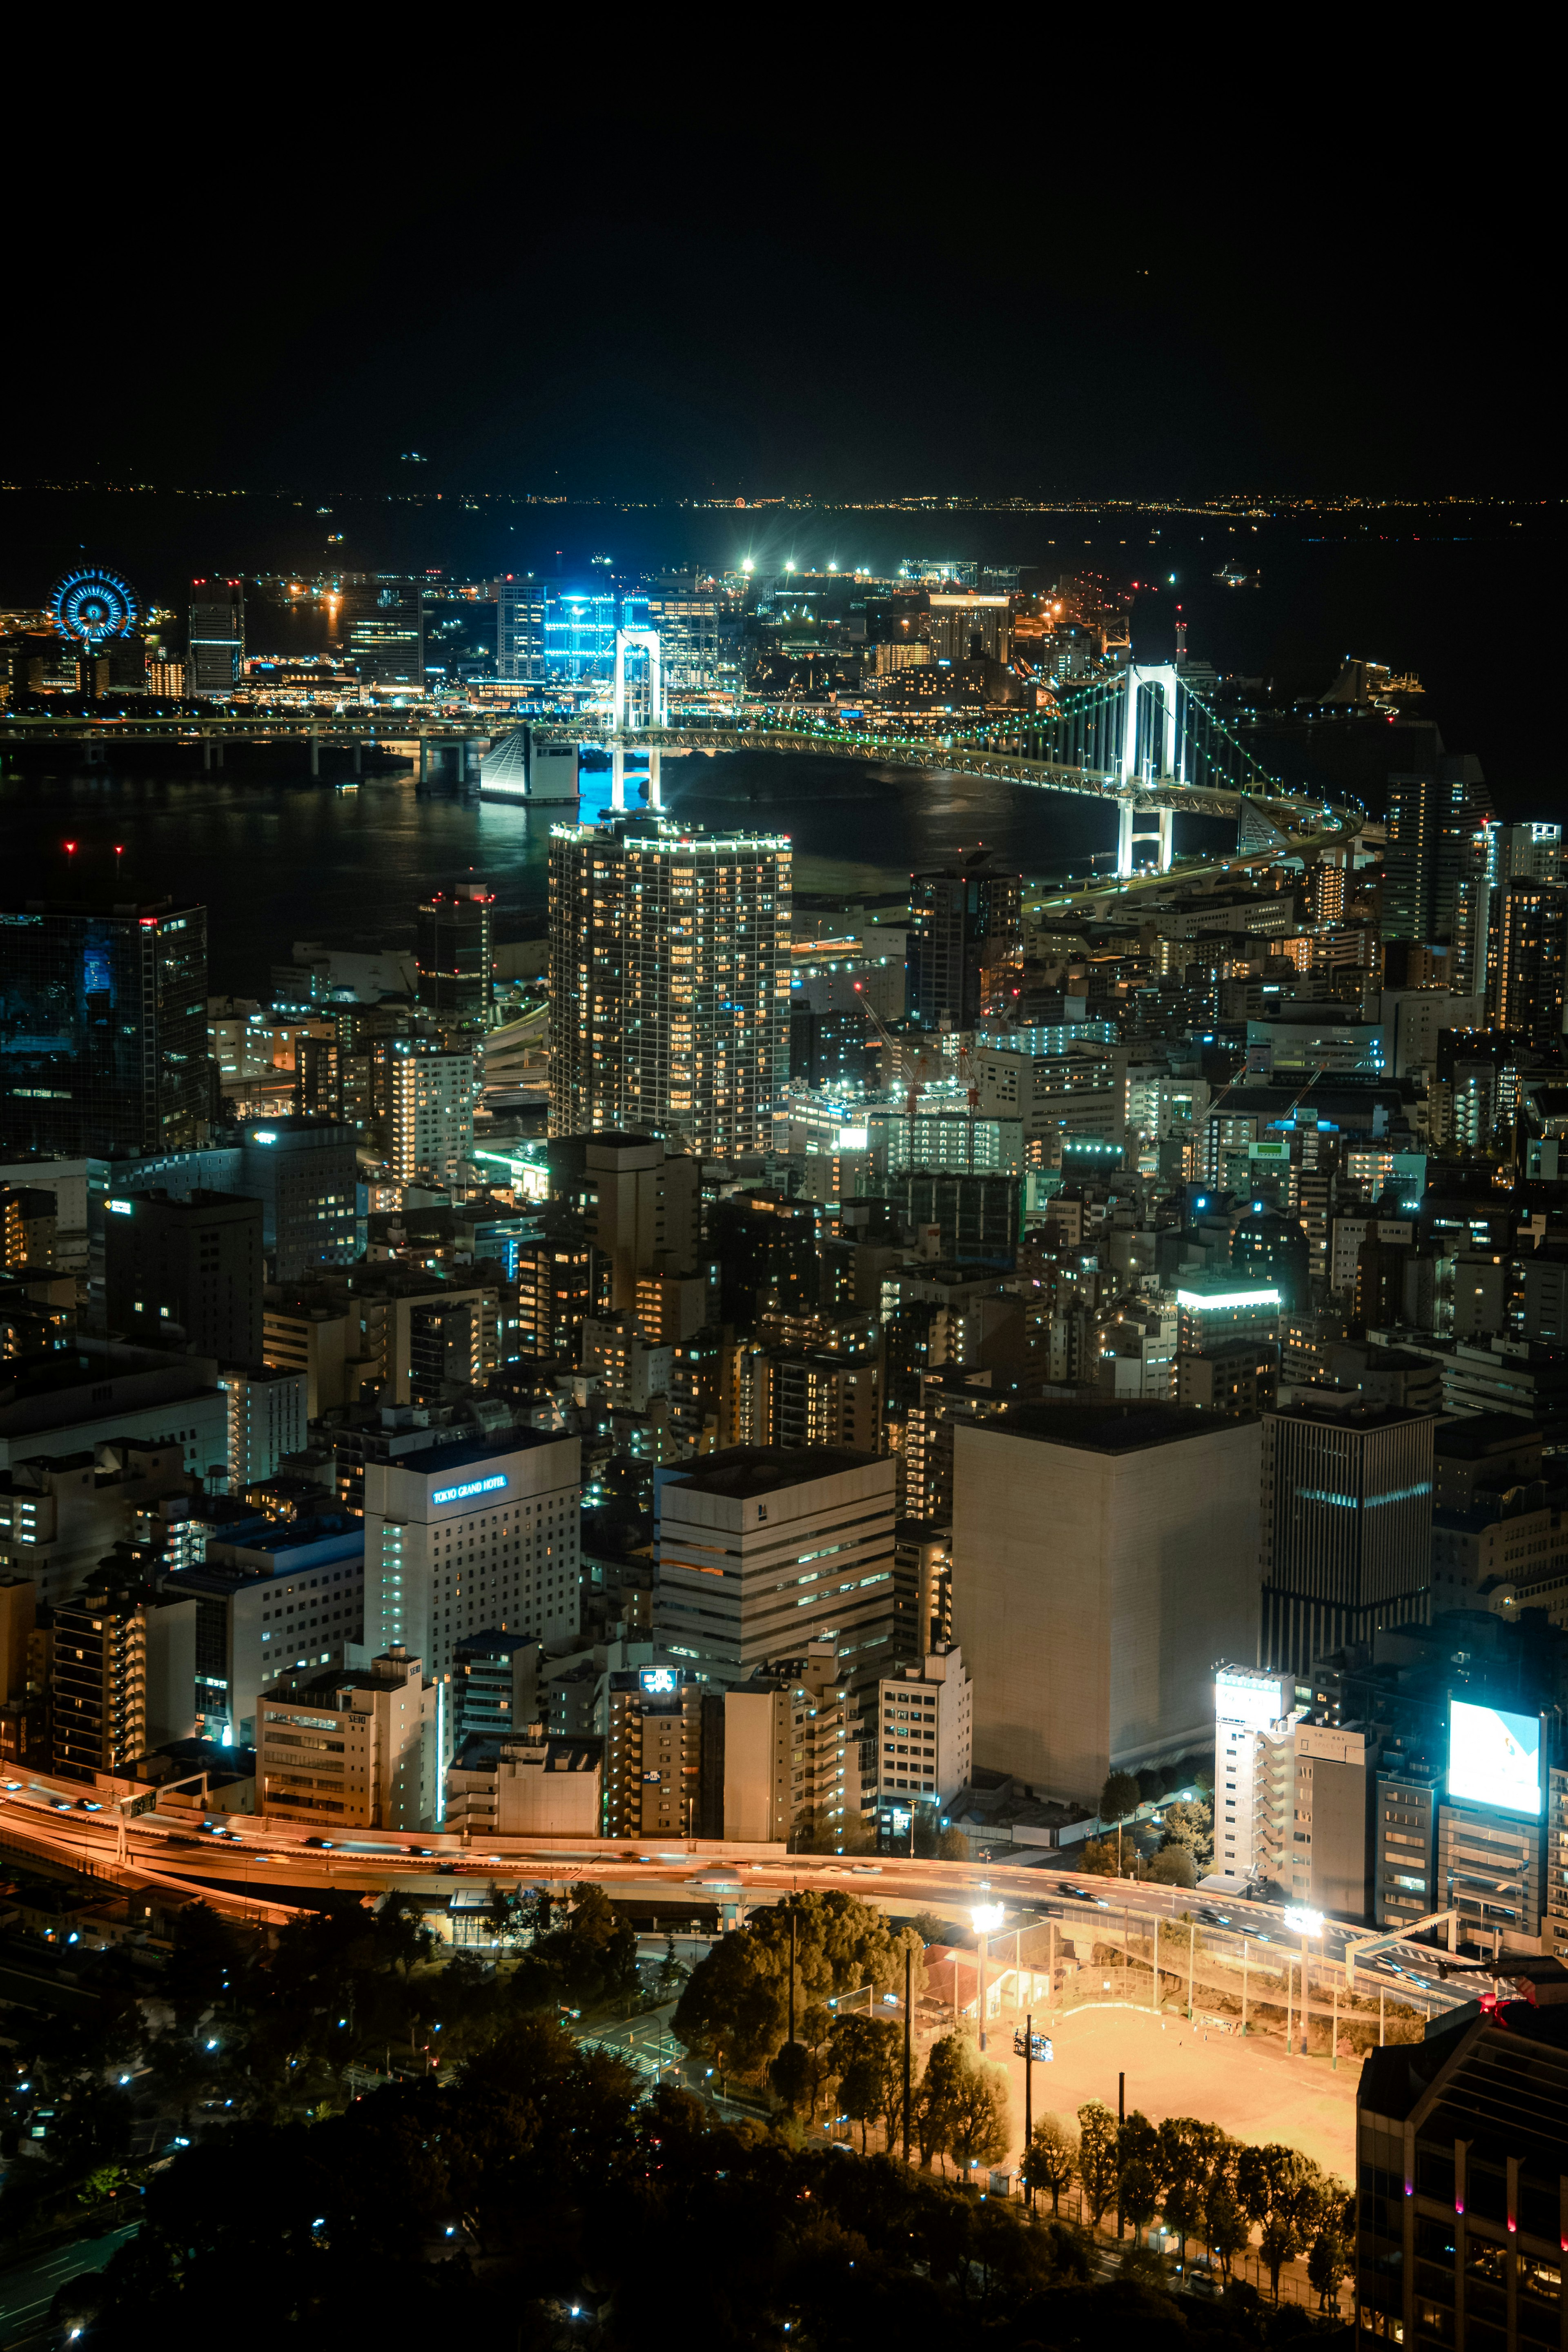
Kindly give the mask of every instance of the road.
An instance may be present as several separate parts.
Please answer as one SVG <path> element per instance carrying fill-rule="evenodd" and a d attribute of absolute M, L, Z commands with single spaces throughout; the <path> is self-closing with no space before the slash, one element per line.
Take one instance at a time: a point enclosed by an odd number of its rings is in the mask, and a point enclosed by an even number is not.
<path fill-rule="evenodd" d="M 135 2232 L 136 2222 L 97 2237 L 78 2239 L 37 2256 L 0 2273 L 0 2347 L 25 2340 L 41 2330 L 58 2290 L 70 2279 L 86 2272 L 101 2270 Z"/>
<path fill-rule="evenodd" d="M 876 1863 L 831 1856 L 789 1855 L 777 1847 L 686 1841 L 563 1843 L 511 1837 L 488 1838 L 478 1851 L 452 1832 L 365 1832 L 324 1844 L 301 1825 L 225 1814 L 211 1817 L 150 1811 L 121 1825 L 112 1811 L 83 1810 L 79 1785 L 32 1775 L 0 1784 L 0 1843 L 124 1883 L 196 1890 L 221 1909 L 280 1922 L 291 1916 L 290 1894 L 304 1909 L 323 1893 L 380 1894 L 395 1887 L 428 1895 L 448 1895 L 460 1886 L 566 1885 L 585 1878 L 618 1896 L 679 1913 L 679 1898 L 737 1916 L 805 1889 L 837 1887 L 899 1914 L 924 1910 L 967 1933 L 973 1906 L 1002 1904 L 1005 1918 L 991 1947 L 1000 1959 L 1010 1937 L 1056 1910 L 1066 1926 L 1126 1911 L 1136 1922 L 1197 1913 L 1217 1949 L 1228 1927 L 1237 1950 L 1245 1935 L 1260 1962 L 1271 1946 L 1298 1959 L 1301 1945 L 1279 1906 L 1237 1899 L 1210 1900 L 1187 1890 L 1075 1877 L 1069 1871 L 1014 1863 L 953 1863 L 886 1857 Z M 1434 1956 L 1405 1948 L 1357 1967 L 1357 1976 L 1440 2011 L 1470 1997 L 1466 1982 L 1441 1983 Z M 1342 1980 L 1345 1941 L 1366 1931 L 1329 1921 L 1310 1949 L 1313 1981 Z"/>

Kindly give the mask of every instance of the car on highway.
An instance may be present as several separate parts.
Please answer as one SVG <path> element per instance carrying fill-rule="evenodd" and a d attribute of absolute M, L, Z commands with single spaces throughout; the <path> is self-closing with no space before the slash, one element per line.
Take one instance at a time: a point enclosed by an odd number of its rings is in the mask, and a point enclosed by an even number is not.
<path fill-rule="evenodd" d="M 850 1865 L 851 1874 L 882 1874 L 881 1866 L 861 1863 Z"/>
<path fill-rule="evenodd" d="M 306 1848 L 328 1851 L 334 1850 L 334 1842 L 317 1835 L 313 1835 L 307 1838 L 303 1843 Z"/>

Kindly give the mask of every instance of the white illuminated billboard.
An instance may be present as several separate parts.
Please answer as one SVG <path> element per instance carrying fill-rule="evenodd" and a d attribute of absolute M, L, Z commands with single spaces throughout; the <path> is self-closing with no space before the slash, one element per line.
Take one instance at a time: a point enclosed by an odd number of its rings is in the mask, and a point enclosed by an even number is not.
<path fill-rule="evenodd" d="M 1454 1699 L 1450 1704 L 1450 1756 L 1448 1789 L 1451 1801 L 1475 1802 L 1539 1817 L 1542 1808 L 1540 1718 Z"/>
<path fill-rule="evenodd" d="M 1255 1730 L 1265 1730 L 1290 1710 L 1283 1677 L 1243 1668 L 1223 1667 L 1216 1670 L 1215 1686 L 1216 1721 L 1241 1725 Z"/>

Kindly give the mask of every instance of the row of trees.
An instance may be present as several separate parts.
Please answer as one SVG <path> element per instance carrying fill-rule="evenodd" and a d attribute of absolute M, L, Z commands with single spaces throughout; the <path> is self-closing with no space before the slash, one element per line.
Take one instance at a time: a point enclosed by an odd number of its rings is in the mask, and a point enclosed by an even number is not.
<path fill-rule="evenodd" d="M 1091 2225 L 1098 2228 L 1111 2209 L 1140 2231 L 1159 2214 L 1178 2241 L 1184 2267 L 1189 2241 L 1198 2240 L 1229 2281 L 1233 2261 L 1249 2246 L 1255 2227 L 1276 2302 L 1283 2265 L 1306 2252 L 1311 2283 L 1327 2306 L 1350 2266 L 1351 2192 L 1303 2153 L 1279 2143 L 1258 2146 L 1234 2141 L 1218 2126 L 1192 2117 L 1168 2117 L 1157 2126 L 1136 2109 L 1121 2122 L 1098 2101 L 1079 2109 L 1077 2134 L 1058 2116 L 1047 2114 L 1036 2127 L 1021 2166 L 1026 2186 L 1051 2197 L 1053 2216 L 1059 2213 L 1060 2197 L 1077 2182 Z"/>

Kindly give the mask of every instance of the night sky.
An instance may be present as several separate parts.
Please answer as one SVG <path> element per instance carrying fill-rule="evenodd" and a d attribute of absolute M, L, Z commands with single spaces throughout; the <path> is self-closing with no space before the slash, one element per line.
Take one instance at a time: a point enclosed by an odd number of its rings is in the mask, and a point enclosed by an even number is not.
<path fill-rule="evenodd" d="M 1274 20 L 1118 16 L 1069 35 L 1055 14 L 980 22 L 884 16 L 857 36 L 825 18 L 658 17 L 655 58 L 635 55 L 625 25 L 498 32 L 479 12 L 471 20 L 368 16 L 335 39 L 297 18 L 216 18 L 199 40 L 137 20 L 58 78 L 58 143 L 30 219 L 13 179 L 4 472 L 12 482 L 128 476 L 164 484 L 390 489 L 411 484 L 403 451 L 426 453 L 419 484 L 614 497 L 941 492 L 1200 496 L 1226 490 L 1552 496 L 1557 491 L 1555 201 L 1536 162 L 1531 77 L 1490 108 L 1485 58 L 1456 59 L 1447 89 L 1347 21 L 1290 18 L 1291 58 Z"/>

